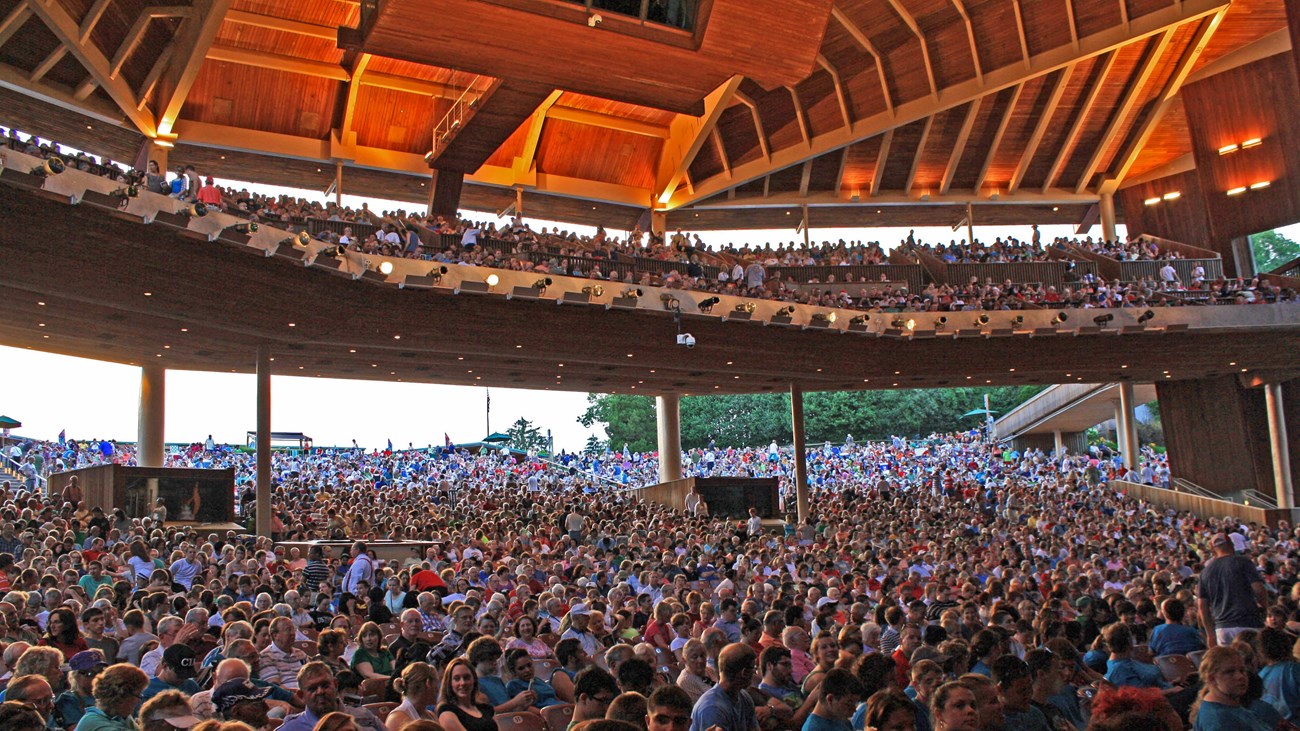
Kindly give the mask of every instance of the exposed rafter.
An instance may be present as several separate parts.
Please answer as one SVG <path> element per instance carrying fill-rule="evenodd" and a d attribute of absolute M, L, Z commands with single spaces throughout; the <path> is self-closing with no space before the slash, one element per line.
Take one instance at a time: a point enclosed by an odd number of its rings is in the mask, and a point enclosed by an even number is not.
<path fill-rule="evenodd" d="M 951 0 L 954 6 L 961 17 L 965 26 L 976 76 L 977 78 L 982 79 L 983 75 L 982 64 L 979 56 L 978 47 L 971 19 L 963 1 L 964 0 Z M 1027 52 L 1024 58 L 1028 58 Z"/>
<path fill-rule="evenodd" d="M 705 113 L 699 117 L 680 114 L 676 116 L 670 126 L 669 136 L 662 148 L 654 190 L 655 202 L 662 204 L 668 202 L 687 172 L 707 137 L 712 133 L 722 113 L 732 101 L 743 79 L 739 76 L 734 76 L 705 97 Z"/>
<path fill-rule="evenodd" d="M 145 78 L 140 87 L 138 95 L 137 108 L 142 109 L 147 105 L 150 95 L 157 85 L 170 62 L 174 53 L 175 43 L 170 41 L 159 55 L 150 71 Z"/>
<path fill-rule="evenodd" d="M 151 6 L 143 9 L 139 14 L 115 53 L 109 67 L 110 78 L 117 78 L 120 73 L 122 67 L 142 42 L 151 22 L 156 19 L 173 18 L 189 18 L 192 12 L 192 8 L 185 6 Z"/>
<path fill-rule="evenodd" d="M 715 126 L 710 133 L 711 139 L 724 171 L 727 177 L 731 177 L 731 167 L 730 163 L 721 134 Z"/>
<path fill-rule="evenodd" d="M 1027 68 L 1030 62 L 1030 55 L 1028 46 L 1027 37 L 1021 4 L 1021 0 L 1012 0 L 1012 5 L 1022 56 L 1022 61 Z"/>
<path fill-rule="evenodd" d="M 764 124 L 756 102 L 747 95 L 737 89 L 735 94 L 735 98 L 749 109 L 755 129 L 759 143 L 760 149 L 764 158 L 770 160 L 771 156 L 770 142 L 765 130 Z"/>
<path fill-rule="evenodd" d="M 870 187 L 870 195 L 873 197 L 877 196 L 880 190 L 884 175 L 886 164 L 892 144 L 894 133 L 894 129 L 890 128 L 884 134 L 878 153 L 876 165 L 874 169 Z"/>
<path fill-rule="evenodd" d="M 92 32 L 106 10 L 113 0 L 95 0 L 93 4 L 80 23 L 79 28 L 78 40 L 82 43 L 87 42 Z"/>
<path fill-rule="evenodd" d="M 449 99 L 457 99 L 465 90 L 448 84 L 368 70 L 360 79 L 360 85 L 421 95 Z"/>
<path fill-rule="evenodd" d="M 334 27 L 317 25 L 285 18 L 264 15 L 247 11 L 232 9 L 225 16 L 225 20 L 236 23 L 274 30 L 336 42 L 338 38 L 338 30 Z"/>
<path fill-rule="evenodd" d="M 916 21 L 899 0 L 886 0 L 916 38 L 920 46 L 923 62 L 932 96 L 938 97 L 938 88 L 926 38 Z"/>
<path fill-rule="evenodd" d="M 1077 22 L 1074 7 L 1073 0 L 1062 0 L 1064 1 L 1072 47 L 1078 51 L 1080 44 Z"/>
<path fill-rule="evenodd" d="M 1113 52 L 1108 55 L 1087 94 L 1060 148 L 1057 156 L 1043 182 L 1042 189 L 1045 191 L 1051 187 L 1065 165 L 1077 143 L 1087 120 L 1101 92 L 1105 87 L 1105 81 L 1118 59 L 1118 53 Z"/>
<path fill-rule="evenodd" d="M 206 56 L 214 41 L 223 18 L 229 9 L 233 0 L 195 0 L 193 6 L 194 14 L 183 22 L 173 43 L 180 52 L 167 68 L 159 82 L 158 104 L 156 105 L 159 134 L 169 134 L 191 89 Z"/>
<path fill-rule="evenodd" d="M 568 122 L 660 139 L 668 139 L 670 131 L 666 126 L 588 110 L 556 104 L 548 112 L 548 119 Z"/>
<path fill-rule="evenodd" d="M 809 192 L 813 162 L 812 160 L 808 160 L 803 165 L 801 173 L 799 192 L 801 197 L 806 197 Z"/>
<path fill-rule="evenodd" d="M 1289 28 L 1281 28 L 1251 43 L 1219 57 L 1199 68 L 1184 79 L 1183 84 L 1189 84 L 1246 64 L 1274 55 L 1292 50 Z"/>
<path fill-rule="evenodd" d="M 1018 190 L 1043 138 L 1051 124 L 1054 115 L 1059 105 L 1070 79 L 1077 68 L 1077 64 L 1072 64 L 1060 72 L 1047 102 L 1041 113 L 1025 149 L 1008 185 L 1008 192 L 1014 194 Z"/>
<path fill-rule="evenodd" d="M 940 195 L 947 195 L 977 118 L 983 99 L 978 99 L 970 103 L 956 141 L 945 168 L 940 187 Z"/>
<path fill-rule="evenodd" d="M 28 79 L 34 83 L 38 82 L 66 56 L 68 49 L 66 46 L 61 45 L 47 55 L 45 59 L 33 69 Z"/>
<path fill-rule="evenodd" d="M 912 162 L 904 187 L 904 191 L 907 195 L 911 195 L 916 176 L 918 172 L 921 160 L 923 159 L 923 153 L 930 136 L 932 130 L 935 116 L 927 117 L 924 122 L 920 139 L 913 158 Z"/>
<path fill-rule="evenodd" d="M 27 0 L 21 0 L 0 22 L 0 46 L 4 45 L 33 15 L 30 4 Z"/>
<path fill-rule="evenodd" d="M 1104 154 L 1123 129 L 1129 115 L 1137 105 L 1147 84 L 1159 65 L 1160 61 L 1173 39 L 1176 29 L 1172 27 L 1159 36 L 1158 40 L 1148 42 L 1148 50 L 1139 63 L 1138 71 L 1131 79 L 1120 104 L 1113 112 L 1105 131 L 1089 158 L 1075 187 L 1076 192 L 1084 192 L 1101 163 Z"/>
<path fill-rule="evenodd" d="M 881 55 L 864 32 L 845 15 L 838 7 L 832 5 L 832 16 L 872 58 L 875 64 L 887 110 L 891 116 L 895 113 L 885 69 Z"/>
<path fill-rule="evenodd" d="M 849 109 L 841 78 L 836 68 L 823 56 L 819 55 L 817 60 L 819 65 L 831 76 L 834 86 L 838 103 L 843 121 L 844 126 L 848 127 L 852 125 L 852 118 Z"/>
<path fill-rule="evenodd" d="M 787 88 L 790 94 L 793 107 L 795 111 L 797 124 L 803 141 L 805 145 L 810 144 L 811 138 L 811 133 L 807 121 L 804 109 L 799 96 L 795 88 L 791 86 Z"/>
<path fill-rule="evenodd" d="M 73 19 L 62 5 L 52 0 L 40 0 L 29 5 L 32 11 L 46 24 L 56 37 L 82 65 L 99 86 L 105 90 L 118 108 L 136 129 L 148 137 L 155 137 L 157 129 L 152 115 L 139 109 L 134 91 L 122 79 L 113 77 L 108 60 L 95 44 L 80 42 L 80 25 Z"/>
<path fill-rule="evenodd" d="M 851 146 L 846 146 L 841 151 L 840 159 L 836 176 L 834 190 L 838 196 L 843 186 L 844 173 L 848 162 Z"/>
<path fill-rule="evenodd" d="M 1101 193 L 1113 193 L 1121 185 L 1136 162 L 1141 151 L 1158 125 L 1218 27 L 1226 13 L 1226 9 L 1203 21 L 1191 43 L 1187 47 L 1170 77 L 1165 83 L 1153 106 L 1147 109 L 1145 118 L 1139 120 L 1137 134 L 1131 134 L 1127 145 L 1119 151 L 1110 164 L 1109 174 L 1101 187 Z"/>
<path fill-rule="evenodd" d="M 986 70 L 983 82 L 973 79 L 946 86 L 937 102 L 931 98 L 918 99 L 897 105 L 892 113 L 882 111 L 857 119 L 850 128 L 839 128 L 815 135 L 810 146 L 797 145 L 772 151 L 772 160 L 759 159 L 733 165 L 731 179 L 721 175 L 695 180 L 695 192 L 690 194 L 680 191 L 662 203 L 666 210 L 690 204 L 779 170 L 882 133 L 887 129 L 906 124 L 1008 87 L 1016 86 L 1029 79 L 1055 71 L 1075 62 L 1101 55 L 1190 21 L 1215 13 L 1229 4 L 1224 0 L 1183 0 L 1182 4 L 1171 5 L 1135 18 L 1130 32 L 1115 26 L 1082 38 L 1077 50 L 1067 43 L 1032 56 L 1028 67 L 1017 64 Z"/>
<path fill-rule="evenodd" d="M 997 128 L 973 187 L 974 193 L 979 193 L 983 187 L 992 164 L 1013 116 L 1013 112 L 1019 101 L 1025 85 L 1020 83 L 1014 90 Z"/>
<path fill-rule="evenodd" d="M 356 141 L 355 127 L 357 102 L 363 79 L 373 58 L 371 54 L 362 52 L 357 54 L 353 60 L 350 70 L 350 79 L 338 129 L 340 140 L 346 145 L 355 145 Z"/>
<path fill-rule="evenodd" d="M 512 165 L 517 175 L 527 175 L 535 170 L 537 150 L 548 113 L 564 92 L 555 89 L 537 108 L 532 115 L 524 144 L 519 155 L 514 158 Z"/>
<path fill-rule="evenodd" d="M 720 197 L 715 200 L 703 201 L 693 206 L 689 210 L 743 209 L 762 208 L 789 208 L 804 205 L 814 208 L 852 207 L 859 206 L 917 205 L 950 206 L 957 204 L 987 204 L 989 198 L 964 189 L 956 189 L 948 196 L 931 195 L 926 199 L 922 190 L 915 191 L 910 195 L 900 191 L 889 190 L 869 198 L 863 196 L 857 201 L 836 191 L 814 191 L 805 196 L 799 195 L 797 191 L 775 192 L 765 195 L 755 192 L 741 192 L 729 197 Z M 1076 194 L 1070 191 L 1054 190 L 1046 193 L 1023 190 L 1015 195 L 1004 194 L 999 198 L 998 205 L 1074 205 L 1095 203 L 1097 199 L 1095 193 Z"/>
<path fill-rule="evenodd" d="M 290 56 L 223 45 L 212 45 L 207 52 L 207 59 L 269 69 L 346 82 L 351 80 L 347 69 L 337 64 L 303 59 Z"/>

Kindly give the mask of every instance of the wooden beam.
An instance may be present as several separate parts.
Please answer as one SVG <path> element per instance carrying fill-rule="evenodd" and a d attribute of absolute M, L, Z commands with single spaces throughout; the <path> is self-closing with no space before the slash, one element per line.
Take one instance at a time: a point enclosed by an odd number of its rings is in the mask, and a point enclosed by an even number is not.
<path fill-rule="evenodd" d="M 192 12 L 191 7 L 175 6 L 170 7 L 160 6 L 151 6 L 143 9 L 139 14 L 115 53 L 109 67 L 110 78 L 115 78 L 120 74 L 121 68 L 142 42 L 152 20 L 166 18 L 188 18 Z"/>
<path fill-rule="evenodd" d="M 891 116 L 894 114 L 894 106 L 890 92 L 881 54 L 877 50 L 874 45 L 861 29 L 848 18 L 838 6 L 832 5 L 832 16 L 874 60 L 886 107 Z"/>
<path fill-rule="evenodd" d="M 347 70 L 337 64 L 308 60 L 289 56 L 222 45 L 212 45 L 206 54 L 209 60 L 225 62 L 270 69 L 345 82 L 350 81 L 350 76 Z"/>
<path fill-rule="evenodd" d="M 886 0 L 917 39 L 920 45 L 924 65 L 932 96 L 937 98 L 938 92 L 934 71 L 925 37 L 916 21 L 899 0 Z"/>
<path fill-rule="evenodd" d="M 870 186 L 870 195 L 874 197 L 879 194 L 887 160 L 892 144 L 894 132 L 893 127 L 885 132 L 878 154 L 877 161 Z"/>
<path fill-rule="evenodd" d="M 173 42 L 179 51 L 173 63 L 169 64 L 159 83 L 157 111 L 159 134 L 169 134 L 190 91 L 209 50 L 212 46 L 223 19 L 233 0 L 194 0 L 194 14 L 182 24 Z"/>
<path fill-rule="evenodd" d="M 271 16 L 235 9 L 231 9 L 226 13 L 225 20 L 236 23 L 294 34 L 317 38 L 334 42 L 338 39 L 338 27 L 324 26 L 283 18 Z"/>
<path fill-rule="evenodd" d="M 94 43 L 82 44 L 79 39 L 80 27 L 63 6 L 51 0 L 30 3 L 30 8 L 46 25 L 60 42 L 67 47 L 74 57 L 90 74 L 101 88 L 105 91 L 134 127 L 147 137 L 156 137 L 157 129 L 153 116 L 138 109 L 134 92 L 123 79 L 113 77 L 110 72 L 108 60 Z"/>
<path fill-rule="evenodd" d="M 974 193 L 979 194 L 982 189 L 989 170 L 1011 120 L 1013 111 L 1019 101 L 1025 85 L 1021 84 L 1014 89 L 1007 107 L 1003 114 L 973 188 Z"/>
<path fill-rule="evenodd" d="M 1184 85 L 1196 82 L 1225 71 L 1274 55 L 1292 50 L 1289 28 L 1281 28 L 1253 42 L 1221 56 L 1199 68 L 1183 81 Z"/>
<path fill-rule="evenodd" d="M 1184 0 L 1180 5 L 1170 5 L 1135 18 L 1130 33 L 1117 26 L 1083 37 L 1077 50 L 1066 43 L 1034 55 L 1028 69 L 1017 63 L 985 71 L 983 83 L 974 78 L 947 86 L 938 100 L 926 97 L 901 103 L 891 113 L 882 111 L 856 119 L 850 128 L 837 128 L 814 136 L 811 146 L 795 145 L 773 151 L 771 160 L 759 159 L 733 164 L 731 180 L 720 174 L 695 181 L 695 193 L 687 195 L 683 190 L 662 203 L 669 210 L 694 203 L 738 185 L 742 185 L 770 173 L 882 133 L 887 129 L 911 122 L 1059 69 L 1078 61 L 1106 54 L 1113 50 L 1192 20 L 1217 12 L 1229 3 L 1225 0 Z"/>
<path fill-rule="evenodd" d="M 78 100 L 85 100 L 98 88 L 98 84 L 94 77 L 88 75 L 76 88 L 74 92 L 74 98 Z"/>
<path fill-rule="evenodd" d="M 950 156 L 943 175 L 940 188 L 940 194 L 944 196 L 948 193 L 965 148 L 971 134 L 983 100 L 979 99 L 970 103 L 957 139 Z"/>
<path fill-rule="evenodd" d="M 24 0 L 16 5 L 0 22 L 0 46 L 2 46 L 33 16 L 28 0 Z"/>
<path fill-rule="evenodd" d="M 1022 61 L 1027 68 L 1031 60 L 1027 41 L 1027 37 L 1020 0 L 1012 0 L 1012 4 L 1022 56 Z"/>
<path fill-rule="evenodd" d="M 1082 193 L 1087 187 L 1093 175 L 1097 170 L 1106 151 L 1120 133 L 1128 116 L 1136 106 L 1148 81 L 1155 72 L 1177 29 L 1170 28 L 1154 41 L 1148 41 L 1148 48 L 1140 64 L 1138 73 L 1131 79 L 1120 105 L 1114 110 L 1106 129 L 1085 166 L 1082 174 L 1075 186 L 1075 193 Z"/>
<path fill-rule="evenodd" d="M 96 0 L 79 25 L 78 41 L 81 43 L 86 43 L 95 27 L 112 0 Z"/>
<path fill-rule="evenodd" d="M 756 103 L 744 93 L 738 90 L 735 92 L 735 98 L 747 107 L 750 111 L 763 157 L 770 160 L 771 154 L 770 143 L 765 131 L 763 122 Z"/>
<path fill-rule="evenodd" d="M 933 127 L 934 115 L 925 119 L 920 140 L 916 149 L 903 191 L 910 196 L 923 154 L 924 150 Z"/>
<path fill-rule="evenodd" d="M 361 79 L 361 85 L 447 99 L 455 99 L 460 97 L 464 90 L 447 84 L 374 71 L 368 71 Z"/>
<path fill-rule="evenodd" d="M 1008 185 L 1008 193 L 1013 194 L 1018 190 L 1044 136 L 1058 107 L 1072 75 L 1077 68 L 1077 64 L 1072 64 L 1060 72 L 1047 102 L 1037 122 L 1025 149 Z"/>
<path fill-rule="evenodd" d="M 1077 51 L 1080 46 L 1080 42 L 1076 17 L 1073 4 L 1073 0 L 1064 0 L 1068 25 L 1070 32 L 1072 47 Z"/>
<path fill-rule="evenodd" d="M 1130 27 L 1130 16 L 1126 0 L 1118 0 L 1121 19 L 1122 24 L 1126 29 Z"/>
<path fill-rule="evenodd" d="M 811 208 L 826 208 L 864 206 L 921 205 L 988 204 L 988 195 L 974 195 L 969 189 L 955 188 L 949 196 L 941 196 L 931 193 L 929 200 L 922 200 L 923 190 L 916 190 L 910 196 L 901 191 L 889 190 L 871 198 L 861 195 L 859 201 L 853 201 L 851 195 L 834 191 L 810 191 L 806 197 L 799 197 L 796 191 L 770 193 L 766 198 L 757 192 L 742 192 L 730 197 L 722 196 L 693 206 L 691 210 L 736 210 L 766 208 L 787 208 L 806 204 Z M 998 205 L 1090 205 L 1097 202 L 1097 196 L 1091 193 L 1077 194 L 1067 191 L 1054 190 L 1047 193 L 1023 190 L 1015 196 L 1004 194 L 998 200 Z"/>
<path fill-rule="evenodd" d="M 1101 92 L 1105 87 L 1106 79 L 1118 59 L 1118 52 L 1111 52 L 1103 63 L 1102 67 L 1094 82 L 1088 92 L 1072 125 L 1066 136 L 1055 160 L 1043 182 L 1042 191 L 1048 190 L 1060 173 L 1077 143 L 1088 117 L 1091 113 Z"/>
<path fill-rule="evenodd" d="M 799 191 L 800 197 L 807 197 L 811 178 L 813 160 L 808 160 L 803 165 L 801 173 L 800 186 Z"/>
<path fill-rule="evenodd" d="M 339 128 L 340 141 L 344 144 L 355 144 L 355 133 L 356 109 L 360 88 L 373 57 L 370 53 L 361 52 L 356 55 L 350 70 L 350 79 Z"/>
<path fill-rule="evenodd" d="M 973 28 L 973 24 L 968 13 L 963 0 L 951 0 L 962 19 L 965 25 L 973 63 L 977 79 L 982 79 L 983 75 L 982 64 L 979 56 L 977 44 Z M 1026 59 L 1029 57 L 1027 52 L 1024 54 Z"/>
<path fill-rule="evenodd" d="M 1208 19 L 1203 20 L 1191 42 L 1184 51 L 1173 73 L 1165 83 L 1153 106 L 1149 108 L 1145 118 L 1137 121 L 1138 133 L 1130 136 L 1128 145 L 1117 152 L 1117 160 L 1111 160 L 1109 173 L 1101 188 L 1102 193 L 1114 193 L 1121 185 L 1182 86 L 1227 12 L 1226 9 Z"/>
<path fill-rule="evenodd" d="M 852 117 L 849 110 L 840 75 L 835 67 L 823 56 L 819 54 L 817 59 L 820 66 L 831 76 L 836 92 L 837 100 L 841 113 L 843 119 L 843 123 L 846 128 L 852 126 Z"/>
<path fill-rule="evenodd" d="M 787 87 L 790 94 L 792 103 L 796 114 L 796 119 L 804 144 L 807 145 L 811 143 L 811 135 L 801 101 L 797 92 L 793 86 Z"/>
<path fill-rule="evenodd" d="M 561 90 L 553 90 L 548 96 L 533 112 L 526 137 L 520 154 L 514 158 L 513 165 L 517 175 L 526 175 L 534 170 L 537 150 L 541 134 L 544 128 L 547 114 L 563 93 Z"/>
<path fill-rule="evenodd" d="M 26 69 L 20 70 L 7 64 L 0 63 L 0 86 L 91 118 L 116 126 L 121 126 L 123 122 L 122 113 L 113 104 L 95 99 L 86 100 L 75 98 L 66 87 L 47 81 L 35 85 L 29 80 L 30 74 Z"/>
<path fill-rule="evenodd" d="M 67 47 L 62 45 L 57 47 L 39 64 L 34 68 L 29 77 L 29 80 L 34 83 L 38 82 L 64 58 L 68 51 Z"/>
<path fill-rule="evenodd" d="M 149 96 L 160 80 L 162 74 L 168 66 L 174 52 L 174 43 L 169 43 L 159 55 L 149 73 L 142 83 L 138 95 L 138 108 L 142 109 L 146 106 Z"/>
<path fill-rule="evenodd" d="M 670 125 L 670 134 L 661 151 L 655 185 L 655 204 L 663 204 L 669 201 L 707 138 L 712 133 L 722 113 L 734 98 L 743 78 L 737 74 L 705 97 L 705 113 L 700 117 L 678 114 Z"/>
<path fill-rule="evenodd" d="M 721 162 L 725 174 L 729 177 L 731 176 L 731 166 L 721 134 L 715 126 L 711 131 L 710 136 L 715 147 L 715 150 Z"/>
<path fill-rule="evenodd" d="M 846 168 L 851 147 L 846 145 L 841 151 L 841 155 L 837 173 L 835 180 L 836 180 L 834 190 L 837 194 L 842 191 L 843 185 L 844 172 Z"/>
<path fill-rule="evenodd" d="M 668 139 L 670 132 L 669 128 L 665 126 L 626 118 L 611 114 L 608 114 L 556 104 L 549 111 L 548 118 L 552 120 L 565 121 L 642 136 L 660 139 Z"/>

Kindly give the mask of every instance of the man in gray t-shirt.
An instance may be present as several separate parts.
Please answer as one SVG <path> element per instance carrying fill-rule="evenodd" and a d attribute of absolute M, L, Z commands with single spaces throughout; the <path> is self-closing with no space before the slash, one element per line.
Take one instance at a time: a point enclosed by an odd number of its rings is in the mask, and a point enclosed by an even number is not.
<path fill-rule="evenodd" d="M 1267 594 L 1264 584 L 1253 563 L 1248 557 L 1238 554 L 1230 537 L 1224 533 L 1216 533 L 1211 541 L 1215 556 L 1200 574 L 1197 590 L 1197 607 L 1206 633 L 1207 647 L 1230 644 L 1237 635 L 1248 629 L 1263 628 L 1263 611 L 1267 604 Z"/>

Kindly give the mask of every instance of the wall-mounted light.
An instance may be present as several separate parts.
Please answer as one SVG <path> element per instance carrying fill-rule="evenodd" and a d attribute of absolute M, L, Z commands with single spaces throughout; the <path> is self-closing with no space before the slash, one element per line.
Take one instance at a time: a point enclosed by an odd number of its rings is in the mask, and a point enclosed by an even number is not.
<path fill-rule="evenodd" d="M 603 286 L 599 285 L 583 287 L 581 291 L 585 294 L 597 297 L 602 296 L 604 292 Z"/>
<path fill-rule="evenodd" d="M 1218 148 L 1218 154 L 1222 156 L 1235 152 L 1239 149 L 1239 145 L 1235 143 L 1227 145 Z"/>
<path fill-rule="evenodd" d="M 1231 196 L 1236 196 L 1246 192 L 1247 188 L 1246 186 L 1240 186 L 1229 189 L 1227 192 L 1226 190 L 1226 195 Z"/>
<path fill-rule="evenodd" d="M 1181 197 L 1181 191 L 1173 191 L 1163 194 L 1162 199 L 1168 201 L 1175 200 Z"/>
<path fill-rule="evenodd" d="M 1261 181 L 1252 184 L 1249 186 L 1251 190 L 1258 190 L 1266 188 L 1271 185 L 1271 181 Z"/>
<path fill-rule="evenodd" d="M 675 311 L 680 310 L 680 300 L 672 295 L 667 293 L 660 294 L 661 301 L 665 310 Z"/>
<path fill-rule="evenodd" d="M 1243 149 L 1248 149 L 1262 144 L 1262 139 L 1257 137 L 1243 141 L 1239 146 Z"/>
<path fill-rule="evenodd" d="M 490 274 L 485 280 L 486 284 L 490 287 L 495 287 L 500 283 L 500 279 L 498 275 L 494 274 Z"/>
<path fill-rule="evenodd" d="M 1158 197 L 1152 197 L 1144 200 L 1144 205 L 1148 206 L 1153 206 L 1158 204 L 1161 202 L 1161 198 L 1157 196 Z"/>
<path fill-rule="evenodd" d="M 62 158 L 57 156 L 51 156 L 40 164 L 31 168 L 30 173 L 33 175 L 44 178 L 64 172 L 66 166 Z"/>
<path fill-rule="evenodd" d="M 377 269 L 379 273 L 386 276 L 392 273 L 394 267 L 391 261 L 384 261 L 379 264 Z"/>
<path fill-rule="evenodd" d="M 720 302 L 720 298 L 716 297 L 708 297 L 699 301 L 697 306 L 700 311 L 704 313 L 711 313 L 713 307 Z"/>

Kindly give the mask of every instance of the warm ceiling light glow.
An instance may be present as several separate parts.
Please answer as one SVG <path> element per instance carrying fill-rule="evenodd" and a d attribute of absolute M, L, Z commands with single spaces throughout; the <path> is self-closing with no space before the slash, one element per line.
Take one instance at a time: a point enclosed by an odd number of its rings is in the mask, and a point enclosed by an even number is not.
<path fill-rule="evenodd" d="M 147 297 L 152 296 L 152 292 L 149 292 L 147 291 L 142 294 Z"/>
<path fill-rule="evenodd" d="M 1144 200 L 1144 204 L 1147 206 L 1152 206 L 1157 204 L 1161 201 L 1161 197 L 1153 197 Z"/>
<path fill-rule="evenodd" d="M 380 274 L 387 275 L 391 274 L 393 270 L 393 266 L 392 262 L 388 261 L 384 261 L 379 264 L 378 270 Z"/>
<path fill-rule="evenodd" d="M 1226 193 L 1229 196 L 1234 196 L 1239 195 L 1243 193 L 1248 189 L 1244 186 L 1240 186 L 1228 190 Z"/>
<path fill-rule="evenodd" d="M 1162 196 L 1164 200 L 1173 200 L 1177 199 L 1181 197 L 1181 191 L 1174 191 L 1172 192 L 1166 193 Z"/>
<path fill-rule="evenodd" d="M 1261 181 L 1252 184 L 1249 186 L 1251 190 L 1257 190 L 1266 188 L 1270 186 L 1271 181 Z"/>
<path fill-rule="evenodd" d="M 1263 142 L 1261 138 L 1256 137 L 1243 141 L 1240 146 L 1243 149 L 1251 148 L 1259 145 Z"/>
<path fill-rule="evenodd" d="M 43 301 L 39 301 L 36 303 L 40 306 L 44 306 L 47 304 Z"/>
<path fill-rule="evenodd" d="M 395 334 L 393 337 L 394 340 L 400 340 L 401 338 L 402 337 L 398 334 Z"/>
<path fill-rule="evenodd" d="M 154 139 L 152 143 L 162 148 L 166 148 L 170 149 L 175 147 L 174 143 L 170 141 L 161 139 Z"/>
<path fill-rule="evenodd" d="M 1225 155 L 1234 152 L 1238 150 L 1238 145 L 1234 143 L 1235 144 L 1226 145 L 1218 149 L 1218 153 L 1221 155 Z"/>
<path fill-rule="evenodd" d="M 489 287 L 493 287 L 499 284 L 500 280 L 498 275 L 494 274 L 490 274 L 485 280 Z"/>
<path fill-rule="evenodd" d="M 290 322 L 289 324 L 288 322 L 288 327 L 296 327 L 296 323 Z"/>

